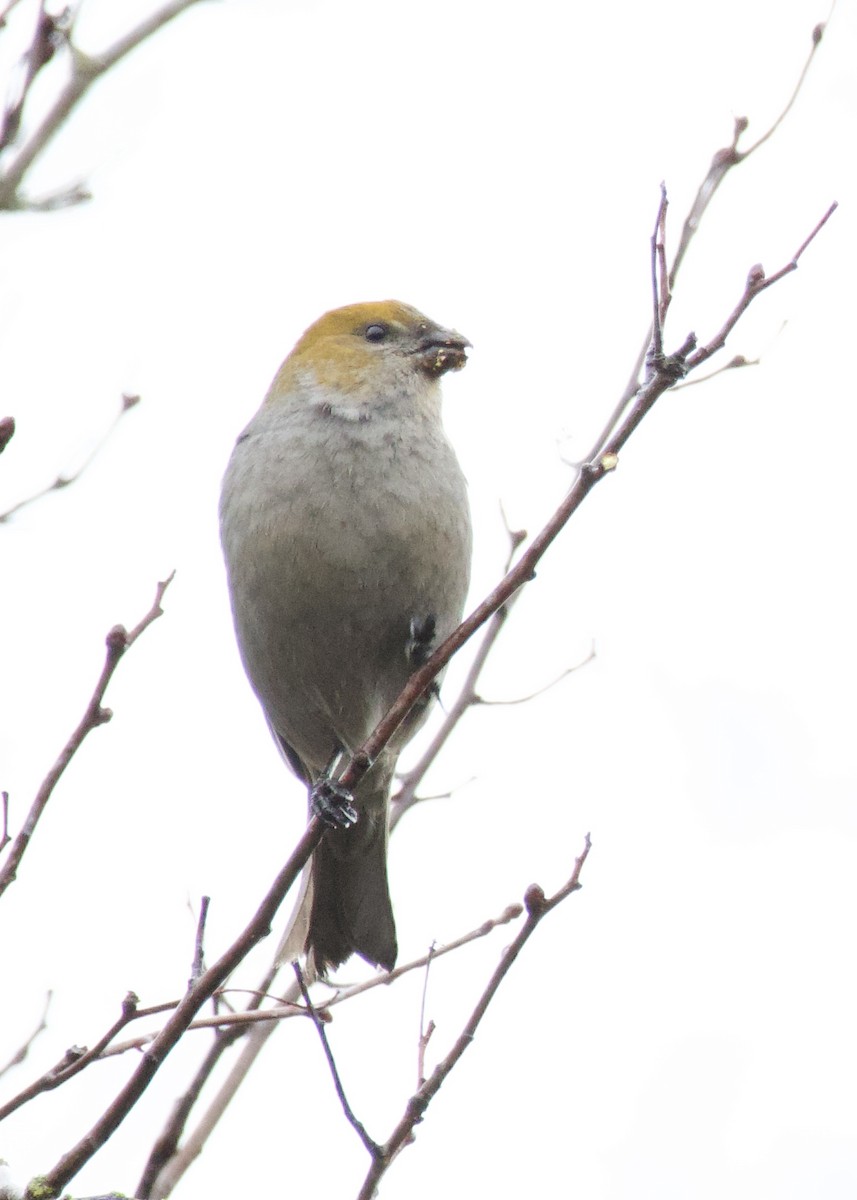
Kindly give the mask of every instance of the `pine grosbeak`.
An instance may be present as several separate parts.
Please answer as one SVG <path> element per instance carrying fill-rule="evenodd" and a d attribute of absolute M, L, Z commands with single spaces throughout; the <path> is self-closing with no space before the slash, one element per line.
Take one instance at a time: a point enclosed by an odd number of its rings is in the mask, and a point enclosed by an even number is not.
<path fill-rule="evenodd" d="M 325 314 L 305 332 L 278 372 L 258 413 L 239 437 L 223 480 L 221 530 L 237 640 L 245 668 L 285 760 L 310 789 L 311 807 L 318 809 L 319 781 L 335 780 L 338 764 L 364 741 L 401 691 L 411 673 L 460 621 L 469 580 L 471 530 L 465 480 L 441 422 L 440 376 L 465 365 L 467 341 L 404 303 L 390 301 L 352 305 Z M 303 877 L 301 895 L 281 952 L 281 961 L 306 953 L 309 970 L 323 975 L 355 952 L 372 964 L 392 969 L 398 949 L 387 880 L 388 797 L 398 754 L 426 718 L 429 700 L 422 700 L 354 791 L 355 826 L 328 829 Z"/>

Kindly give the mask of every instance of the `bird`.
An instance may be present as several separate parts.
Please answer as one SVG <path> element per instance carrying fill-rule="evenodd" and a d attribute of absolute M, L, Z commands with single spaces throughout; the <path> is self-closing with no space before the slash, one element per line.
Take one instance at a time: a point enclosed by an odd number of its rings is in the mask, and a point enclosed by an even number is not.
<path fill-rule="evenodd" d="M 397 936 L 387 878 L 389 799 L 399 753 L 428 717 L 433 695 L 425 693 L 349 796 L 339 796 L 335 777 L 395 701 L 411 675 L 460 622 L 469 585 L 473 533 L 465 477 L 442 423 L 441 377 L 466 365 L 470 341 L 400 301 L 354 303 L 325 313 L 304 332 L 276 374 L 260 408 L 236 441 L 221 486 L 220 527 L 235 634 L 243 665 L 282 757 L 308 790 L 310 808 L 330 824 L 304 872 L 298 900 L 278 954 L 280 963 L 302 958 L 311 976 L 325 978 L 354 953 L 376 968 L 391 970 L 397 959 Z"/>

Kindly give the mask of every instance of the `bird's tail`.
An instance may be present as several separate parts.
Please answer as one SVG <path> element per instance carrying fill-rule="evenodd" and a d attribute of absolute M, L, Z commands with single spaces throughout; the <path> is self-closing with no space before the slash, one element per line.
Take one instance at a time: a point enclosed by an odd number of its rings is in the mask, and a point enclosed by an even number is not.
<path fill-rule="evenodd" d="M 356 790 L 355 802 L 360 817 L 352 829 L 328 829 L 305 870 L 297 903 L 278 954 L 279 964 L 306 955 L 308 973 L 313 977 L 325 975 L 355 953 L 371 964 L 392 970 L 397 954 L 396 934 L 387 878 L 387 805 L 390 776 L 375 769 Z"/>

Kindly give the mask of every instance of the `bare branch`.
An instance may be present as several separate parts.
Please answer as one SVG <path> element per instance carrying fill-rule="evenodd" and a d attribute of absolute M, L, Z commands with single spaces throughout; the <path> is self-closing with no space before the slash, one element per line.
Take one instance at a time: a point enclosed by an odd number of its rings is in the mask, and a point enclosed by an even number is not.
<path fill-rule="evenodd" d="M 46 995 L 44 1006 L 39 1022 L 32 1032 L 4 1065 L 0 1066 L 0 1077 L 1 1077 L 26 1060 L 31 1046 L 38 1036 L 47 1029 L 47 1017 L 53 994 L 49 989 Z M 0 21 L 0 27 L 2 27 L 2 21 Z"/>
<path fill-rule="evenodd" d="M 277 1026 L 279 1020 L 304 1012 L 292 1003 L 284 1003 L 282 1007 L 238 1014 L 233 1017 L 205 1018 L 194 1020 L 193 1028 L 206 1024 L 257 1023 L 246 1038 L 238 1058 L 199 1122 L 181 1147 L 175 1138 L 176 1149 L 154 1177 L 147 1174 L 138 1186 L 136 1194 L 142 1199 L 152 1195 L 167 1197 L 189 1167 L 202 1152 L 209 1136 Z M 362 983 L 338 991 L 324 1006 L 330 1008 L 374 987 L 387 986 L 406 973 L 425 967 L 429 954 L 395 968 L 391 973 L 376 976 Z M 486 921 L 476 929 L 432 951 L 430 956 L 436 959 L 488 934 L 520 916 L 522 909 L 519 904 L 508 905 L 500 916 Z M 300 992 L 293 983 L 295 999 Z"/>
<path fill-rule="evenodd" d="M 88 734 L 111 719 L 113 713 L 102 704 L 106 690 L 119 663 L 125 653 L 148 627 L 162 614 L 161 603 L 165 592 L 175 573 L 171 573 L 169 577 L 158 584 L 153 605 L 134 629 L 129 632 L 121 625 L 116 626 L 107 634 L 105 662 L 98 681 L 81 720 L 39 788 L 23 826 L 12 843 L 0 872 L 0 897 L 14 880 L 24 854 L 54 789 Z"/>
<path fill-rule="evenodd" d="M 364 1146 L 373 1157 L 380 1153 L 379 1145 L 370 1137 L 363 1124 L 356 1116 L 347 1099 L 326 1034 L 324 1021 L 313 1005 L 299 964 L 295 961 L 292 965 L 308 1012 L 318 1033 L 331 1074 L 339 1101 L 347 1120 L 355 1130 Z"/>
<path fill-rule="evenodd" d="M 20 148 L 8 167 L 0 173 L 0 209 L 11 210 L 44 208 L 38 201 L 34 203 L 20 194 L 20 187 L 28 171 L 52 140 L 93 83 L 144 41 L 199 0 L 171 0 L 99 55 L 86 55 L 72 43 L 70 35 L 65 45 L 70 60 L 71 74 L 44 118 Z M 47 207 L 59 207 L 63 203 L 75 203 L 89 196 L 78 184 L 64 193 L 55 194 Z"/>
<path fill-rule="evenodd" d="M 465 1026 L 449 1053 L 437 1065 L 431 1075 L 409 1099 L 402 1117 L 387 1141 L 375 1155 L 358 1196 L 358 1200 L 371 1200 L 380 1180 L 399 1151 L 412 1139 L 415 1127 L 424 1117 L 426 1110 L 450 1073 L 473 1041 L 478 1027 L 500 985 L 519 954 L 545 915 L 580 887 L 579 877 L 591 847 L 591 840 L 587 834 L 583 851 L 576 860 L 574 869 L 568 881 L 552 897 L 546 897 L 539 885 L 531 885 L 525 896 L 526 919 L 512 943 L 507 947 Z"/>
<path fill-rule="evenodd" d="M 749 120 L 744 117 L 736 117 L 731 144 L 716 152 L 705 178 L 701 184 L 684 224 L 670 274 L 670 284 L 673 285 L 690 244 L 709 205 L 719 187 L 730 170 L 745 161 L 772 137 L 790 112 L 800 93 L 825 31 L 825 24 L 817 24 L 812 31 L 810 50 L 791 95 L 778 116 L 767 130 L 746 150 L 739 150 L 738 145 L 741 137 L 749 127 Z"/>
<path fill-rule="evenodd" d="M 793 106 L 802 88 L 824 32 L 824 23 L 813 28 L 811 49 L 790 98 L 775 121 L 762 137 L 746 151 L 738 151 L 738 141 L 749 125 L 748 118 L 736 117 L 731 145 L 716 152 L 683 224 L 678 246 L 669 271 L 667 283 L 670 293 L 674 290 L 676 279 L 690 245 L 698 230 L 715 192 L 731 169 L 743 162 L 772 136 Z M 595 444 L 595 457 L 606 445 L 617 428 L 639 388 L 640 374 L 652 343 L 653 329 L 650 325 L 622 395 Z"/>
<path fill-rule="evenodd" d="M 210 896 L 204 895 L 201 899 L 195 942 L 194 955 L 191 976 L 187 986 L 192 987 L 202 974 L 204 970 L 204 939 L 206 922 L 210 900 Z"/>
<path fill-rule="evenodd" d="M 129 992 L 123 1001 L 120 1016 L 96 1044 L 89 1050 L 79 1047 L 71 1047 L 56 1065 L 0 1108 L 0 1122 L 37 1095 L 57 1088 L 101 1057 L 104 1050 L 118 1033 L 135 1017 L 138 998 L 133 992 Z"/>
<path fill-rule="evenodd" d="M 319 817 L 313 817 L 287 862 L 275 879 L 262 903 L 244 930 L 228 949 L 200 978 L 186 994 L 151 1045 L 144 1053 L 135 1071 L 91 1129 L 39 1181 L 39 1189 L 48 1189 L 48 1194 L 58 1195 L 113 1134 L 139 1100 L 163 1063 L 202 1007 L 255 945 L 270 932 L 271 923 L 280 905 L 323 836 L 324 826 Z M 27 1200 L 37 1200 L 37 1196 L 29 1195 Z"/>
<path fill-rule="evenodd" d="M 2 453 L 14 435 L 15 431 L 15 421 L 13 417 L 8 416 L 0 419 L 0 453 Z"/>
<path fill-rule="evenodd" d="M 527 703 L 549 692 L 570 675 L 575 673 L 585 667 L 596 658 L 596 649 L 593 641 L 589 653 L 581 661 L 564 669 L 559 675 L 546 684 L 525 695 L 506 699 L 487 699 L 481 696 L 477 697 L 477 702 L 482 706 L 487 707 L 514 706 Z"/>
<path fill-rule="evenodd" d="M 800 258 L 839 206 L 834 201 L 788 262 L 771 276 L 766 276 L 764 270 L 760 264 L 755 265 L 749 272 L 743 293 L 738 303 L 721 328 L 705 346 L 701 347 L 688 357 L 686 365 L 688 371 L 692 371 L 724 346 L 727 338 L 751 303 L 761 293 L 797 269 Z"/>
<path fill-rule="evenodd" d="M 418 1044 L 418 1054 L 417 1087 L 422 1086 L 425 1081 L 425 1055 L 428 1044 L 435 1029 L 434 1021 L 430 1019 L 427 1026 L 425 1019 L 429 977 L 431 965 L 434 957 L 434 943 L 430 946 L 425 967 L 420 1009 L 420 1034 Z"/>
<path fill-rule="evenodd" d="M 0 512 L 0 523 L 6 522 L 16 513 L 54 491 L 63 489 L 78 480 L 110 438 L 124 414 L 139 404 L 141 396 L 132 394 L 122 394 L 121 405 L 113 420 L 87 457 L 74 472 L 60 475 L 48 486 L 17 502 L 4 512 Z M 5 443 L 2 443 L 2 429 L 0 428 L 0 451 Z M 14 431 L 14 421 L 12 421 L 12 429 L 9 438 Z"/>

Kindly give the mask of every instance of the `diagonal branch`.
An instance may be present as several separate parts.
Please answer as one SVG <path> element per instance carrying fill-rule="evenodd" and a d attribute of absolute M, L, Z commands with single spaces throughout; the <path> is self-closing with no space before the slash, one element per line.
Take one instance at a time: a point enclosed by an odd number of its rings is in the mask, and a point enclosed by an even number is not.
<path fill-rule="evenodd" d="M 71 65 L 70 77 L 58 94 L 49 110 L 21 147 L 6 169 L 0 173 L 0 208 L 11 211 L 25 209 L 48 209 L 76 203 L 89 197 L 79 185 L 39 202 L 32 203 L 20 194 L 20 187 L 29 169 L 46 148 L 91 86 L 139 45 L 199 0 L 170 0 L 163 7 L 151 14 L 101 54 L 87 56 L 68 39 L 66 45 Z"/>
<path fill-rule="evenodd" d="M 370 1200 L 375 1194 L 378 1182 L 402 1148 L 412 1139 L 415 1127 L 423 1118 L 428 1107 L 449 1075 L 473 1041 L 478 1027 L 498 989 L 512 965 L 543 918 L 566 898 L 581 887 L 579 877 L 592 845 L 587 834 L 584 848 L 576 860 L 573 872 L 567 882 L 551 897 L 547 897 L 538 885 L 531 885 L 525 896 L 526 918 L 521 928 L 502 956 L 464 1028 L 450 1051 L 437 1065 L 429 1077 L 409 1099 L 402 1116 L 389 1138 L 373 1155 L 373 1160 L 359 1193 L 358 1200 Z"/>
<path fill-rule="evenodd" d="M 739 150 L 738 142 L 750 124 L 746 117 L 736 118 L 730 145 L 717 151 L 703 180 L 684 222 L 677 249 L 667 276 L 667 286 L 670 293 L 674 288 L 677 276 L 692 241 L 697 232 L 715 193 L 731 169 L 743 163 L 777 131 L 799 96 L 827 26 L 823 23 L 815 26 L 812 32 L 811 48 L 791 95 L 779 115 L 763 135 L 747 150 Z M 653 326 L 650 325 L 621 398 L 609 418 L 596 444 L 596 450 L 600 451 L 607 443 L 613 431 L 617 428 L 638 390 L 640 375 L 652 340 Z M 833 1 L 828 19 L 836 5 Z"/>
<path fill-rule="evenodd" d="M 121 625 L 116 626 L 107 634 L 105 662 L 98 681 L 82 718 L 39 788 L 22 828 L 12 842 L 0 871 L 0 897 L 14 880 L 21 861 L 57 784 L 85 739 L 95 728 L 108 722 L 112 717 L 111 710 L 102 706 L 105 692 L 122 657 L 147 628 L 162 614 L 161 601 L 173 577 L 174 573 L 157 585 L 155 599 L 151 608 L 134 629 L 129 632 Z"/>
<path fill-rule="evenodd" d="M 52 483 L 35 493 L 16 502 L 8 509 L 0 513 L 0 523 L 5 523 L 16 513 L 54 491 L 62 489 L 77 481 L 90 465 L 109 439 L 124 415 L 140 403 L 140 395 L 124 393 L 121 398 L 120 407 L 110 424 L 82 463 L 72 472 L 58 475 Z M 6 418 L 11 424 L 10 439 L 14 431 L 14 422 L 12 418 Z M 3 447 L 2 436 L 0 433 L 0 451 Z"/>
<path fill-rule="evenodd" d="M 149 1048 L 144 1052 L 137 1068 L 106 1110 L 78 1143 L 59 1160 L 51 1170 L 37 1180 L 27 1195 L 27 1200 L 36 1200 L 47 1195 L 58 1195 L 116 1131 L 144 1093 L 150 1082 L 202 1007 L 255 945 L 270 932 L 271 923 L 281 903 L 321 839 L 325 828 L 319 817 L 313 817 L 288 860 L 273 882 L 261 905 L 243 931 L 223 955 L 190 988 Z"/>

